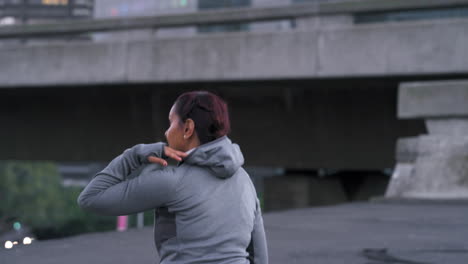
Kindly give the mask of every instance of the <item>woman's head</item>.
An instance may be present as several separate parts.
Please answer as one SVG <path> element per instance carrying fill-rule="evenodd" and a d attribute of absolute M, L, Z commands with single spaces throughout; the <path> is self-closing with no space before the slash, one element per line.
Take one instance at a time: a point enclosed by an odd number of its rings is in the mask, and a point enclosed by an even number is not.
<path fill-rule="evenodd" d="M 186 92 L 178 97 L 170 111 L 169 116 L 170 126 L 165 134 L 170 147 L 182 151 L 186 151 L 201 144 L 204 144 L 226 135 L 230 132 L 230 124 L 228 111 L 226 103 L 219 97 L 207 91 Z"/>

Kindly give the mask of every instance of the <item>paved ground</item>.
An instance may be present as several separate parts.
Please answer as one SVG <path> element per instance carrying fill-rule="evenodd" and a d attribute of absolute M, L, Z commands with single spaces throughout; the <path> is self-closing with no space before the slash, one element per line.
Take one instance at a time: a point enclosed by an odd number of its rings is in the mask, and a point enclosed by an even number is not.
<path fill-rule="evenodd" d="M 356 203 L 336 206 L 301 209 L 264 214 L 264 219 L 268 238 L 271 264 L 345 264 L 468 264 L 468 203 Z M 18 246 L 10 250 L 0 249 L 0 264 L 54 264 L 127 263 L 131 264 L 142 263 L 157 263 L 157 256 L 153 247 L 151 227 L 140 230 L 131 230 L 123 233 L 113 232 L 88 234 L 57 240 L 39 241 L 29 246 Z"/>

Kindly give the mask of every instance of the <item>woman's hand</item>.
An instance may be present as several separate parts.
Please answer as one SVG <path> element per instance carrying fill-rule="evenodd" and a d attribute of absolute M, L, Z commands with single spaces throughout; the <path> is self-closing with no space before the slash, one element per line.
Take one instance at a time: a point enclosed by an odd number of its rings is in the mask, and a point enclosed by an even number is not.
<path fill-rule="evenodd" d="M 187 156 L 187 153 L 179 151 L 178 151 L 167 146 L 164 147 L 164 152 L 165 156 L 180 162 L 181 160 Z M 167 166 L 168 164 L 166 160 L 153 156 L 149 156 L 148 159 L 149 162 L 159 164 L 163 166 Z"/>

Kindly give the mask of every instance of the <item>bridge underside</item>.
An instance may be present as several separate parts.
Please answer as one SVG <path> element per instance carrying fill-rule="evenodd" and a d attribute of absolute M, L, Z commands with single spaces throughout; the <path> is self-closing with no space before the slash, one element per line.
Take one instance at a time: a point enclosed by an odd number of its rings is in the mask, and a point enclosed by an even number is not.
<path fill-rule="evenodd" d="M 246 166 L 269 166 L 299 169 L 331 168 L 338 169 L 380 169 L 393 167 L 396 138 L 421 134 L 425 132 L 424 123 L 418 120 L 401 121 L 396 119 L 397 91 L 398 83 L 412 79 L 408 77 L 397 78 L 379 78 L 264 81 L 258 82 L 228 82 L 124 85 L 120 86 L 98 86 L 0 89 L 0 122 L 3 128 L 0 132 L 0 159 L 75 161 L 108 161 L 128 147 L 138 143 L 146 143 L 164 140 L 164 132 L 168 125 L 167 114 L 173 102 L 180 93 L 187 90 L 206 89 L 214 91 L 224 97 L 229 104 L 232 124 L 231 138 L 240 145 L 246 157 Z"/>
<path fill-rule="evenodd" d="M 233 130 L 231 136 L 243 148 L 248 166 L 269 166 L 296 169 L 311 169 L 324 168 L 356 170 L 373 170 L 393 167 L 396 138 L 418 135 L 426 131 L 422 120 L 397 121 L 397 87 L 400 82 L 411 81 L 468 78 L 467 19 L 368 25 L 343 25 L 336 28 L 313 28 L 288 32 L 213 34 L 184 38 L 154 39 L 145 41 L 70 43 L 43 45 L 9 45 L 0 49 L 0 66 L 0 141 L 0 159 L 79 161 L 108 161 L 126 148 L 138 143 L 163 140 L 167 123 L 167 114 L 174 100 L 183 90 L 208 89 L 216 91 L 226 98 L 230 106 Z"/>

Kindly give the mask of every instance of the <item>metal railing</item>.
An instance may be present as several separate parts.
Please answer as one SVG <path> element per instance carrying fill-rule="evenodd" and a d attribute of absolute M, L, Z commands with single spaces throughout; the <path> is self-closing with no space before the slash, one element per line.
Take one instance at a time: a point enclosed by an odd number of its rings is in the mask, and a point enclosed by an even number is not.
<path fill-rule="evenodd" d="M 271 21 L 283 19 L 292 19 L 304 17 L 327 15 L 350 14 L 412 10 L 423 10 L 445 8 L 468 7 L 468 0 L 355 0 L 350 1 L 320 2 L 284 6 L 243 8 L 203 11 L 181 14 L 177 14 L 154 16 L 99 19 L 94 19 L 79 21 L 70 21 L 57 23 L 26 25 L 12 25 L 0 27 L 0 39 L 13 38 L 45 37 L 80 34 L 95 32 L 117 31 L 150 28 L 166 28 L 188 26 L 193 26 L 248 22 Z"/>

